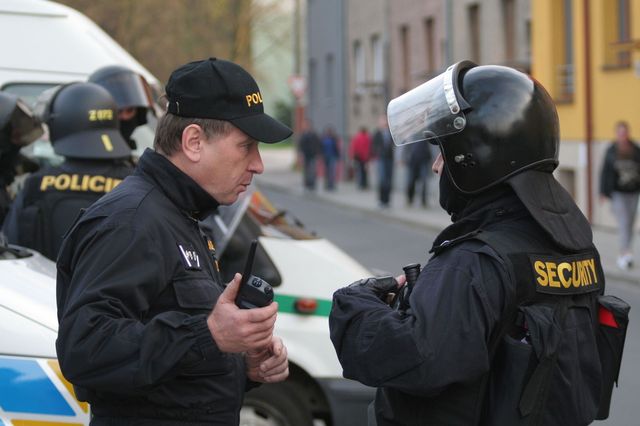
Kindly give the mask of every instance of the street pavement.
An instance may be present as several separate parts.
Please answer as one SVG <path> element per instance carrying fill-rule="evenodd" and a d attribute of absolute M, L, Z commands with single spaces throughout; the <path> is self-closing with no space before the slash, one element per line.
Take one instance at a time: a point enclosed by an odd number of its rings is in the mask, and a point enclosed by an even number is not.
<path fill-rule="evenodd" d="M 430 179 L 428 205 L 425 209 L 419 203 L 420 197 L 416 195 L 413 206 L 407 206 L 403 189 L 406 175 L 403 165 L 396 165 L 391 202 L 388 208 L 379 207 L 376 185 L 375 163 L 370 163 L 370 189 L 362 191 L 358 189 L 353 181 L 339 181 L 335 191 L 325 191 L 322 178 L 318 178 L 316 191 L 310 192 L 303 189 L 301 172 L 295 169 L 295 152 L 291 149 L 272 149 L 261 150 L 266 172 L 256 177 L 257 185 L 305 197 L 319 199 L 346 208 L 353 209 L 382 218 L 438 231 L 450 224 L 450 217 L 439 207 L 438 200 L 437 179 Z M 600 254 L 605 274 L 608 279 L 619 280 L 640 285 L 640 257 L 638 257 L 635 268 L 628 270 L 621 270 L 616 266 L 617 250 L 617 235 L 614 228 L 593 227 L 594 240 Z M 640 236 L 636 236 L 634 243 L 635 256 L 640 256 Z"/>

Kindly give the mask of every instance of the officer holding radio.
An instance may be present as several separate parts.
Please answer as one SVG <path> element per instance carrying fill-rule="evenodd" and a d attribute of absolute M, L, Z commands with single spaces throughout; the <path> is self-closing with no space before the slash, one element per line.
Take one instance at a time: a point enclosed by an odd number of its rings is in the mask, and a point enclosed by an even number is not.
<path fill-rule="evenodd" d="M 35 249 L 50 259 L 55 260 L 64 234 L 80 211 L 111 190 L 134 170 L 123 161 L 130 156 L 131 151 L 119 133 L 115 102 L 106 90 L 94 84 L 78 82 L 52 88 L 43 94 L 33 111 L 47 126 L 54 153 L 65 158 L 63 164 L 47 166 L 27 178 L 8 215 L 3 229 L 10 242 Z"/>
<path fill-rule="evenodd" d="M 387 109 L 390 128 L 395 144 L 438 143 L 440 152 L 431 169 L 440 176 L 440 204 L 451 216 L 453 223 L 437 237 L 431 249 L 432 257 L 419 274 L 406 274 L 411 288 L 391 277 L 363 279 L 335 292 L 330 320 L 331 337 L 346 377 L 379 388 L 369 414 L 371 425 L 585 425 L 607 416 L 612 385 L 620 365 L 628 305 L 613 296 L 603 296 L 604 276 L 589 224 L 572 199 L 551 174 L 558 164 L 559 122 L 553 101 L 539 82 L 516 70 L 500 66 L 478 66 L 465 60 L 448 68 L 443 74 L 391 101 Z M 388 304 L 389 292 L 407 296 L 402 300 Z"/>
<path fill-rule="evenodd" d="M 278 305 L 257 297 L 244 304 L 239 274 L 225 287 L 219 272 L 215 246 L 198 224 L 219 206 L 233 203 L 263 169 L 257 142 L 274 143 L 289 137 L 292 131 L 263 112 L 262 96 L 254 79 L 240 65 L 214 58 L 186 64 L 173 72 L 166 87 L 167 113 L 159 120 L 153 150 L 144 151 L 133 175 L 83 213 L 65 237 L 59 258 L 57 287 L 59 328 L 57 351 L 63 373 L 74 386 L 79 399 L 91 403 L 92 425 L 237 425 L 244 392 L 260 383 L 280 382 L 288 376 L 287 351 L 281 340 L 273 335 Z M 263 286 L 265 297 L 269 289 Z"/>

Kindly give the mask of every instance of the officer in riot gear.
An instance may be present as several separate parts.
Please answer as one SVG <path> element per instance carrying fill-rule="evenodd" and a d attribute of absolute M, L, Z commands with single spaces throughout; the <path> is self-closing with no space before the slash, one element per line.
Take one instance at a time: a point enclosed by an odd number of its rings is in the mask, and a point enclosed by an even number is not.
<path fill-rule="evenodd" d="M 103 195 L 111 190 L 133 171 L 126 162 L 132 151 L 120 134 L 115 101 L 105 89 L 93 83 L 72 83 L 51 89 L 42 95 L 34 109 L 47 126 L 54 152 L 64 158 L 62 165 L 46 167 L 28 177 L 11 208 L 3 227 L 4 232 L 10 242 L 37 250 L 54 261 L 64 234 L 82 208 L 86 208 Z"/>
<path fill-rule="evenodd" d="M 7 188 L 14 180 L 20 156 L 20 149 L 38 139 L 43 133 L 42 125 L 39 120 L 35 118 L 26 104 L 18 97 L 8 93 L 0 92 L 0 225 L 2 224 L 11 204 L 11 198 Z"/>
<path fill-rule="evenodd" d="M 331 337 L 346 377 L 379 388 L 369 414 L 372 425 L 584 425 L 606 416 L 613 379 L 603 372 L 619 368 L 622 345 L 619 341 L 616 356 L 602 356 L 597 311 L 613 296 L 604 296 L 604 276 L 588 221 L 551 173 L 558 166 L 559 122 L 553 101 L 539 82 L 516 70 L 500 66 L 478 66 L 465 60 L 448 68 L 444 73 L 390 102 L 387 110 L 390 128 L 395 144 L 430 143 L 439 145 L 440 153 L 432 168 L 440 177 L 440 204 L 451 216 L 453 223 L 437 237 L 431 249 L 432 257 L 420 273 L 404 310 L 389 307 L 387 293 L 398 293 L 404 278 L 390 282 L 389 278 L 363 280 L 336 291 L 330 319 Z M 627 307 L 618 302 L 612 314 L 623 329 Z"/>
<path fill-rule="evenodd" d="M 145 78 L 140 74 L 120 65 L 111 65 L 100 68 L 90 75 L 88 81 L 104 87 L 112 96 L 117 103 L 121 134 L 133 151 L 137 148 L 136 140 L 132 139 L 132 135 L 136 128 L 147 123 L 149 114 L 155 116 L 150 87 Z"/>

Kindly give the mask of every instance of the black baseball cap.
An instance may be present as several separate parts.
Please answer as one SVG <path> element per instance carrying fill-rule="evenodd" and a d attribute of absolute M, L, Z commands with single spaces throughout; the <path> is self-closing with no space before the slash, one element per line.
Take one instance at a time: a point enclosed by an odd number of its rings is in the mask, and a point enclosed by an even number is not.
<path fill-rule="evenodd" d="M 293 131 L 285 125 L 264 113 L 263 100 L 257 84 L 252 76 L 237 64 L 222 59 L 210 58 L 209 59 L 191 62 L 180 67 L 172 73 L 166 86 L 166 93 L 168 100 L 167 112 L 183 117 L 219 119 L 230 122 L 249 136 L 258 141 L 268 143 L 275 143 L 290 137 Z"/>

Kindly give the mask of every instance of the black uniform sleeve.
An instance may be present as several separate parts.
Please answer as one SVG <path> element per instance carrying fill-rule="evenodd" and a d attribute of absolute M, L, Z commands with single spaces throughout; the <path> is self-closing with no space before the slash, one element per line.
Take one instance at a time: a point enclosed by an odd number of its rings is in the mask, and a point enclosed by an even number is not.
<path fill-rule="evenodd" d="M 488 340 L 492 330 L 498 320 L 503 304 L 502 278 L 504 271 L 498 261 L 482 253 L 489 248 L 471 244 L 473 250 L 453 249 L 432 260 L 421 273 L 410 299 L 411 308 L 404 314 L 393 310 L 364 288 L 342 288 L 334 294 L 334 303 L 330 318 L 331 337 L 343 368 L 345 377 L 357 380 L 367 385 L 390 387 L 412 394 L 426 396 L 436 394 L 450 384 L 469 381 L 478 377 L 489 370 Z"/>
<path fill-rule="evenodd" d="M 157 242 L 140 230 L 128 225 L 118 225 L 80 236 L 75 234 L 63 246 L 58 265 L 58 279 L 57 286 L 59 330 L 56 346 L 63 374 L 75 385 L 101 390 L 133 395 L 142 393 L 151 386 L 170 379 L 178 374 L 198 367 L 202 361 L 222 357 L 207 327 L 205 314 L 193 315 L 175 311 L 163 312 L 144 324 L 139 317 L 149 308 L 148 301 L 164 288 L 167 280 L 164 268 L 167 263 L 163 258 Z"/>

